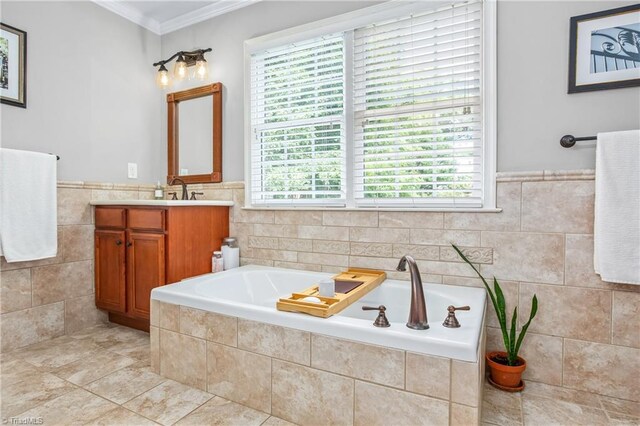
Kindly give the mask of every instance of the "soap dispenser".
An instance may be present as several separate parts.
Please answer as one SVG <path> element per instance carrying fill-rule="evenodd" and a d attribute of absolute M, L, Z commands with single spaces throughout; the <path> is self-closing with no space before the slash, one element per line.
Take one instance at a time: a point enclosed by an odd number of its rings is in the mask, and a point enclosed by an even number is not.
<path fill-rule="evenodd" d="M 157 185 L 154 191 L 154 199 L 159 200 L 160 200 L 164 199 L 164 195 L 162 185 L 161 187 L 160 181 L 157 181 Z"/>

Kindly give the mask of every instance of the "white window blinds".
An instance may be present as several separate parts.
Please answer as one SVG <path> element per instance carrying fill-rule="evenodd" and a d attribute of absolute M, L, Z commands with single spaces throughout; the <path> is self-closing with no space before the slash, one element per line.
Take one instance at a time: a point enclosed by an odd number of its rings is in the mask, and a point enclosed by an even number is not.
<path fill-rule="evenodd" d="M 329 35 L 260 52 L 251 56 L 251 154 L 250 158 L 251 180 L 251 201 L 253 205 L 320 204 L 344 204 L 345 194 L 344 48 L 344 34 Z"/>
<path fill-rule="evenodd" d="M 452 4 L 443 8 L 370 25 L 354 31 L 354 197 L 357 205 L 424 205 L 430 207 L 482 207 L 483 160 L 481 81 L 481 64 L 482 4 L 478 2 Z"/>

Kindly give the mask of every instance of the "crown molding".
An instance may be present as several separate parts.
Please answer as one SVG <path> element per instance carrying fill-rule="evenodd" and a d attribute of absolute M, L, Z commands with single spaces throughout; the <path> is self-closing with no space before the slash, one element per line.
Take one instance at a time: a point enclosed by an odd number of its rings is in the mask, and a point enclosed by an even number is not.
<path fill-rule="evenodd" d="M 128 5 L 122 0 L 90 0 L 94 3 L 158 35 L 163 35 L 177 30 L 206 20 L 250 5 L 258 2 L 262 0 L 219 0 L 211 4 L 176 17 L 165 22 L 161 23 L 154 19 L 146 17 L 136 9 Z"/>
<path fill-rule="evenodd" d="M 90 0 L 94 3 L 128 20 L 158 35 L 161 35 L 161 26 L 159 22 L 153 19 L 146 17 L 137 10 L 129 6 L 121 0 Z"/>
<path fill-rule="evenodd" d="M 163 35 L 177 30 L 212 18 L 250 5 L 258 2 L 262 0 L 235 0 L 231 1 L 219 0 L 216 2 L 211 4 L 184 14 L 160 24 L 160 34 Z"/>

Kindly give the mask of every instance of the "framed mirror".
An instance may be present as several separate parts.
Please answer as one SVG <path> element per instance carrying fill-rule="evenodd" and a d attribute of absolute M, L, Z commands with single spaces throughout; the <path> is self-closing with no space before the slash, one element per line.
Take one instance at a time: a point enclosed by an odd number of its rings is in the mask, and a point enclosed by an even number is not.
<path fill-rule="evenodd" d="M 181 178 L 186 184 L 222 182 L 222 83 L 214 83 L 209 85 L 167 94 L 168 114 L 168 168 L 167 183 L 176 178 Z"/>

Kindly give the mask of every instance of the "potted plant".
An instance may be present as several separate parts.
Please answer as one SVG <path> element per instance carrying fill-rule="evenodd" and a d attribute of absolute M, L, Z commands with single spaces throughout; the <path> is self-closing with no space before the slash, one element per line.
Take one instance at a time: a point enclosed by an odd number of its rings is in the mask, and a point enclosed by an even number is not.
<path fill-rule="evenodd" d="M 475 267 L 456 245 L 452 245 L 458 254 L 466 263 L 470 265 L 482 281 L 494 307 L 502 333 L 505 350 L 486 353 L 486 360 L 490 370 L 490 382 L 500 388 L 509 391 L 518 391 L 524 388 L 521 377 L 526 368 L 526 361 L 518 355 L 523 340 L 529 326 L 537 312 L 538 303 L 535 293 L 532 299 L 531 310 L 528 321 L 523 326 L 519 334 L 517 331 L 518 306 L 515 307 L 510 322 L 510 330 L 507 329 L 506 302 L 501 288 L 496 278 L 493 279 L 493 292 L 485 279 Z"/>

